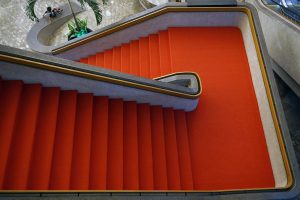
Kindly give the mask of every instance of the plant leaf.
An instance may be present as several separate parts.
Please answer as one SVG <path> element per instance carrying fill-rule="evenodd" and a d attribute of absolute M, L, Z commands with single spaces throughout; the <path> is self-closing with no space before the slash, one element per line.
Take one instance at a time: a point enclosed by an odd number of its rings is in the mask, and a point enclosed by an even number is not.
<path fill-rule="evenodd" d="M 25 8 L 26 12 L 26 14 L 29 18 L 30 19 L 33 21 L 35 20 L 39 20 L 38 19 L 35 13 L 34 9 L 35 3 L 36 5 L 37 0 L 27 0 L 27 4 Z"/>
<path fill-rule="evenodd" d="M 92 9 L 94 13 L 96 20 L 98 26 L 101 23 L 102 19 L 102 11 L 99 6 L 99 5 L 96 0 L 77 0 L 83 7 L 84 3 L 87 3 Z M 104 3 L 107 0 L 103 0 Z"/>

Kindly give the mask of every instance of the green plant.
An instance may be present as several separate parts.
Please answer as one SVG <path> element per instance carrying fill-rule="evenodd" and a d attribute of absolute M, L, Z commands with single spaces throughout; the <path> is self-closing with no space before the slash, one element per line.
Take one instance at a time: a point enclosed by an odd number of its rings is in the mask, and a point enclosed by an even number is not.
<path fill-rule="evenodd" d="M 102 12 L 97 1 L 95 0 L 77 0 L 83 8 L 85 4 L 88 4 L 92 9 L 94 13 L 96 20 L 98 26 L 101 23 L 102 19 Z M 26 12 L 26 15 L 33 21 L 38 21 L 38 19 L 35 13 L 35 12 L 34 8 L 36 3 L 38 0 L 27 0 L 27 4 L 25 8 Z M 73 14 L 73 18 L 77 29 L 80 30 L 79 24 L 76 18 L 71 5 L 70 0 L 68 0 L 69 5 L 72 13 Z M 103 0 L 101 1 L 105 4 L 109 1 L 107 0 Z"/>
<path fill-rule="evenodd" d="M 88 32 L 87 25 L 87 19 L 84 19 L 82 20 L 78 18 L 76 18 L 77 24 L 78 22 L 78 27 L 77 26 L 75 22 L 76 21 L 71 21 L 68 25 L 69 30 L 68 37 L 69 41 L 72 37 L 79 37 L 87 33 Z M 79 29 L 77 28 L 79 27 Z"/>

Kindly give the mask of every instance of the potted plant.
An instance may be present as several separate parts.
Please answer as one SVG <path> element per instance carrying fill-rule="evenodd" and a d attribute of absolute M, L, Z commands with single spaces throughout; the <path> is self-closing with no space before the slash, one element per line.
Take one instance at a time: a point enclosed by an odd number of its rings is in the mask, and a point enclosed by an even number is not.
<path fill-rule="evenodd" d="M 86 34 L 90 32 L 92 32 L 92 30 L 87 27 L 87 19 L 83 19 L 83 20 L 76 18 L 79 28 L 78 30 L 75 22 L 76 21 L 73 21 L 69 23 L 68 24 L 69 32 L 67 36 L 68 36 L 68 40 L 72 40 L 73 39 L 81 36 Z"/>
<path fill-rule="evenodd" d="M 78 37 L 91 31 L 91 30 L 87 28 L 87 21 L 85 20 L 81 20 L 75 17 L 75 16 L 70 0 L 67 0 L 71 11 L 73 16 L 74 22 L 69 24 L 68 25 L 70 32 L 68 35 L 68 40 L 70 35 L 71 40 L 72 39 L 76 37 Z M 77 0 L 83 8 L 85 4 L 88 4 L 92 9 L 94 13 L 96 20 L 98 26 L 101 23 L 102 19 L 102 12 L 97 1 L 95 0 Z M 27 0 L 27 4 L 25 9 L 26 11 L 26 15 L 33 21 L 38 21 L 38 19 L 35 13 L 34 8 L 35 5 L 38 0 Z M 106 4 L 108 0 L 102 0 L 103 3 Z"/>

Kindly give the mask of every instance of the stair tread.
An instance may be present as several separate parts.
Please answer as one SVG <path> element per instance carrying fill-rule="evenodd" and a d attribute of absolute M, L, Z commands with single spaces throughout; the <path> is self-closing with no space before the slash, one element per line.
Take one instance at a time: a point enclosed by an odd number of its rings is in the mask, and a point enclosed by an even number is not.
<path fill-rule="evenodd" d="M 58 112 L 57 118 L 57 122 L 53 154 L 51 172 L 50 178 L 49 189 L 58 190 L 65 190 L 70 189 L 70 184 L 69 179 L 70 181 L 72 159 L 73 145 L 74 132 L 75 124 L 76 108 L 77 98 L 77 91 L 62 91 L 60 96 Z"/>
<path fill-rule="evenodd" d="M 117 47 L 113 48 L 113 56 L 114 54 L 113 60 L 113 64 L 112 69 L 117 71 L 121 71 L 121 47 Z"/>
<path fill-rule="evenodd" d="M 2 187 L 5 189 L 10 189 L 25 190 L 27 187 L 27 182 L 30 166 L 30 160 L 31 156 L 36 124 L 38 112 L 41 90 L 41 86 L 37 84 L 24 85 L 21 96 L 22 101 L 21 102 L 18 111 L 13 134 L 12 138 L 13 137 L 10 149 L 9 156 L 6 167 L 4 186 Z M 22 117 L 26 115 L 26 118 Z"/>
<path fill-rule="evenodd" d="M 88 64 L 88 58 L 81 58 L 80 61 L 82 63 Z"/>
<path fill-rule="evenodd" d="M 113 57 L 113 52 L 111 49 L 104 52 L 104 67 L 108 69 L 112 69 Z"/>
<path fill-rule="evenodd" d="M 138 140 L 137 117 L 137 106 L 136 102 L 130 101 L 126 102 L 124 102 L 124 108 L 123 106 L 124 112 L 124 122 L 123 120 L 124 128 L 124 182 L 124 188 L 122 189 L 129 190 L 135 190 L 139 189 L 139 174 L 138 151 Z"/>
<path fill-rule="evenodd" d="M 168 190 L 167 171 L 166 161 L 165 142 L 164 134 L 163 115 L 163 111 L 162 107 L 158 106 L 152 106 L 151 109 L 151 124 L 152 140 L 153 162 L 154 184 L 154 189 L 159 190 Z"/>
<path fill-rule="evenodd" d="M 78 94 L 77 101 L 76 114 L 74 134 L 72 164 L 70 183 L 70 189 L 85 190 L 89 189 L 89 178 L 90 160 L 91 140 L 92 122 L 93 102 L 93 98 L 92 94 L 88 93 L 82 93 Z"/>
<path fill-rule="evenodd" d="M 100 67 L 104 67 L 104 53 L 97 53 L 96 56 L 96 66 Z"/>
<path fill-rule="evenodd" d="M 165 138 L 166 158 L 167 171 L 168 185 L 168 189 L 175 190 L 180 190 L 181 188 L 180 177 L 180 173 L 178 155 L 177 145 L 176 132 L 174 113 L 173 109 L 169 108 L 165 108 L 163 111 L 164 127 Z"/>
<path fill-rule="evenodd" d="M 130 73 L 134 75 L 138 76 L 140 75 L 139 56 L 139 40 L 135 40 L 130 43 Z"/>
<path fill-rule="evenodd" d="M 139 160 L 139 181 L 140 189 L 143 190 L 153 190 L 154 188 L 154 184 L 153 163 L 152 146 L 151 129 L 150 106 L 147 104 L 138 104 L 137 112 L 138 124 L 138 140 L 139 148 L 138 152 Z"/>
<path fill-rule="evenodd" d="M 157 33 L 149 36 L 149 46 L 150 64 L 150 78 L 155 78 L 161 76 L 160 67 L 160 61 L 159 48 L 158 41 L 159 41 Z"/>
<path fill-rule="evenodd" d="M 121 72 L 130 74 L 130 45 L 128 44 L 123 44 L 121 47 Z"/>
<path fill-rule="evenodd" d="M 91 65 L 96 66 L 96 55 L 91 55 L 93 56 L 89 56 L 88 59 L 87 64 Z"/>
<path fill-rule="evenodd" d="M 108 143 L 108 127 L 109 105 L 109 101 L 107 97 L 94 97 L 93 116 L 92 136 L 90 166 L 91 166 L 90 171 L 90 189 L 97 190 L 105 190 L 107 187 L 107 181 L 106 177 L 107 171 L 107 165 Z"/>
<path fill-rule="evenodd" d="M 5 173 L 5 168 L 7 164 L 9 154 L 10 146 L 12 139 L 14 126 L 17 115 L 18 106 L 20 101 L 23 83 L 20 81 L 3 81 L 2 86 L 2 90 L 0 94 L 0 114 L 1 112 L 0 119 L 0 164 L 0 189 L 2 189 L 4 181 Z"/>
<path fill-rule="evenodd" d="M 170 50 L 169 38 L 168 31 L 160 31 L 159 34 L 159 45 L 160 61 L 160 65 L 161 75 L 164 75 L 172 73 L 171 65 Z"/>
<path fill-rule="evenodd" d="M 140 49 L 139 53 L 140 65 L 140 76 L 147 78 L 150 78 L 150 64 L 149 41 L 149 37 L 145 37 L 140 39 Z"/>
<path fill-rule="evenodd" d="M 123 190 L 123 101 L 120 99 L 111 99 L 109 106 L 109 127 L 108 144 L 108 148 L 107 171 L 107 190 Z"/>
<path fill-rule="evenodd" d="M 33 147 L 30 168 L 28 184 L 28 189 L 43 190 L 47 190 L 48 188 L 51 169 L 51 165 L 56 125 L 57 116 L 60 90 L 57 88 L 43 88 L 41 96 L 41 100 L 39 108 L 38 118 L 35 135 L 34 143 Z"/>
<path fill-rule="evenodd" d="M 175 110 L 174 113 L 176 129 L 177 142 L 178 148 L 178 154 L 181 183 L 181 188 L 185 190 L 192 190 L 193 188 L 193 184 L 192 165 L 191 161 L 190 150 L 188 132 L 186 121 L 186 114 L 184 111 L 180 110 Z"/>

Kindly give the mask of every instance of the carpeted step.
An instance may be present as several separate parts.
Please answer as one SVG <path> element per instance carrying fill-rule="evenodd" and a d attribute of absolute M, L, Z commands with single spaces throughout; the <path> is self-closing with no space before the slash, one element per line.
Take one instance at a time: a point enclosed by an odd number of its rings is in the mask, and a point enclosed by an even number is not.
<path fill-rule="evenodd" d="M 150 64 L 150 74 L 151 74 L 150 78 L 156 78 L 160 76 L 161 76 L 160 65 L 160 61 L 159 44 L 159 39 L 157 34 L 154 34 L 149 36 L 149 46 Z"/>
<path fill-rule="evenodd" d="M 77 100 L 76 115 L 74 135 L 73 149 L 72 160 L 72 166 L 70 182 L 70 189 L 79 190 L 85 190 L 89 189 L 89 180 L 90 158 L 91 144 L 92 124 L 93 102 L 93 95 L 89 93 L 82 93 L 78 95 Z"/>
<path fill-rule="evenodd" d="M 186 114 L 184 111 L 180 110 L 175 110 L 174 113 L 176 133 L 177 144 L 178 148 L 178 156 L 180 173 L 181 189 L 186 190 L 193 190 L 193 185 L 192 166 L 190 154 L 190 150 L 188 132 L 186 121 Z"/>
<path fill-rule="evenodd" d="M 169 38 L 168 31 L 161 31 L 158 33 L 159 39 L 159 45 L 160 61 L 160 65 L 161 75 L 164 75 L 169 74 L 173 72 L 172 69 L 171 65 L 170 50 Z"/>
<path fill-rule="evenodd" d="M 143 37 L 142 39 L 141 37 L 139 41 L 140 45 L 139 53 L 140 67 L 140 76 L 147 78 L 150 78 L 150 61 L 149 44 L 149 37 Z"/>
<path fill-rule="evenodd" d="M 20 104 L 17 113 L 17 117 L 15 123 L 8 159 L 6 167 L 3 189 L 8 189 L 23 190 L 27 189 L 27 184 L 30 167 L 30 162 L 37 120 L 38 114 L 39 105 L 41 94 L 41 86 L 37 84 L 29 84 L 24 86 L 22 91 Z"/>
<path fill-rule="evenodd" d="M 169 108 L 167 108 L 163 109 L 164 128 L 165 138 L 166 158 L 167 171 L 168 183 L 168 189 L 173 190 L 179 190 L 181 189 L 180 180 L 180 173 L 178 157 L 177 141 L 176 134 L 176 129 L 175 124 L 174 113 L 173 109 Z"/>
<path fill-rule="evenodd" d="M 113 52 L 111 49 L 104 52 L 104 64 L 103 66 L 108 69 L 112 69 L 113 59 Z"/>
<path fill-rule="evenodd" d="M 51 166 L 56 126 L 60 91 L 59 88 L 43 88 L 42 91 L 37 123 L 31 159 L 30 169 L 28 181 L 28 189 L 37 190 L 47 190 L 49 185 L 49 181 L 51 169 Z"/>
<path fill-rule="evenodd" d="M 104 67 L 104 53 L 97 53 L 96 56 L 96 66 L 100 67 Z"/>
<path fill-rule="evenodd" d="M 138 148 L 138 137 L 137 114 L 137 106 L 136 102 L 130 101 L 126 102 L 124 102 L 124 106 L 123 107 L 124 111 L 123 115 L 124 137 L 124 155 L 123 159 L 124 163 L 124 184 L 123 189 L 126 190 L 138 190 L 139 188 L 139 171 Z M 139 133 L 142 134 L 144 133 Z"/>
<path fill-rule="evenodd" d="M 132 74 L 138 76 L 140 75 L 140 69 L 139 62 L 140 64 L 139 58 L 140 60 L 139 55 L 139 40 L 135 40 L 130 43 L 130 74 Z"/>
<path fill-rule="evenodd" d="M 154 185 L 154 189 L 157 190 L 168 190 L 167 169 L 166 159 L 165 144 L 164 123 L 163 115 L 163 111 L 162 107 L 158 106 L 151 106 L 151 119 L 150 117 L 151 125 L 152 142 L 153 160 L 153 165 Z"/>
<path fill-rule="evenodd" d="M 93 56 L 89 56 L 88 59 L 87 64 L 94 66 L 96 66 L 96 55 L 91 55 Z"/>
<path fill-rule="evenodd" d="M 111 99 L 109 105 L 109 116 L 108 114 L 109 122 L 108 146 L 107 173 L 107 190 L 123 190 L 123 168 L 124 170 L 123 163 L 123 141 L 124 143 L 123 136 L 123 101 L 120 99 Z"/>
<path fill-rule="evenodd" d="M 138 151 L 139 171 L 139 185 L 141 190 L 153 190 L 154 188 L 154 184 L 153 163 L 152 146 L 151 129 L 151 125 L 150 106 L 147 104 L 138 104 L 137 107 L 137 118 L 138 122 L 137 126 L 138 130 L 138 143 L 139 147 Z"/>
<path fill-rule="evenodd" d="M 70 189 L 70 182 L 72 165 L 73 143 L 76 114 L 77 96 L 77 91 L 62 91 L 60 96 L 58 112 L 57 118 L 57 122 L 53 154 L 52 159 L 52 165 L 50 178 L 49 189 L 54 190 L 66 190 Z"/>
<path fill-rule="evenodd" d="M 128 44 L 123 44 L 121 47 L 121 72 L 130 74 L 130 45 Z"/>
<path fill-rule="evenodd" d="M 120 72 L 121 70 L 121 47 L 114 47 L 113 50 L 113 60 L 112 69 Z"/>
<path fill-rule="evenodd" d="M 14 129 L 15 121 L 17 117 L 17 112 L 21 96 L 23 83 L 20 81 L 2 81 L 2 89 L 0 95 L 0 151 L 0 189 L 3 189 L 3 185 L 5 176 L 5 169 L 7 164 L 9 153 L 10 146 L 12 139 Z"/>
<path fill-rule="evenodd" d="M 93 114 L 92 121 L 93 119 L 92 128 L 91 150 L 90 161 L 90 171 L 89 188 L 93 190 L 103 190 L 107 189 L 107 170 L 108 172 L 107 166 L 108 144 L 108 127 L 109 105 L 109 99 L 106 97 L 94 97 L 93 104 Z"/>
<path fill-rule="evenodd" d="M 83 63 L 88 64 L 88 57 L 86 58 L 81 58 L 79 62 Z"/>

